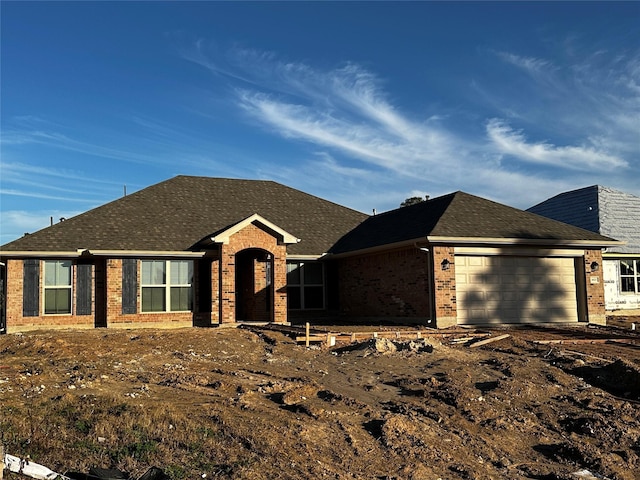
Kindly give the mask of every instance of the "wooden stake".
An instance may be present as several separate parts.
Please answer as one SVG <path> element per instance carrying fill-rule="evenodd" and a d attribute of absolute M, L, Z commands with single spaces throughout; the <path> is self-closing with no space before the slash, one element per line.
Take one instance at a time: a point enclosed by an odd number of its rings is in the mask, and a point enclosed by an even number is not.
<path fill-rule="evenodd" d="M 510 335 L 509 334 L 506 334 L 502 335 L 490 338 L 471 344 L 470 347 L 473 348 L 491 343 L 510 337 Z"/>
<path fill-rule="evenodd" d="M 310 337 L 310 323 L 308 322 L 306 322 L 305 327 L 306 333 L 305 346 L 308 347 L 309 347 Z"/>

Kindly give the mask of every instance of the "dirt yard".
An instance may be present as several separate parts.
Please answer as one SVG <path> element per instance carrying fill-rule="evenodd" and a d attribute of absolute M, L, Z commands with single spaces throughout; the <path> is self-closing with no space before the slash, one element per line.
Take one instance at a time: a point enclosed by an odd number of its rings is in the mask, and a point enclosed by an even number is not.
<path fill-rule="evenodd" d="M 584 469 L 610 479 L 640 479 L 640 334 L 621 319 L 617 327 L 544 328 L 446 331 L 408 341 L 372 339 L 330 347 L 298 345 L 291 337 L 277 331 L 236 329 L 123 330 L 56 331 L 0 336 L 0 440 L 8 454 L 26 456 L 56 471 L 86 472 L 90 467 L 117 468 L 136 478 L 153 465 L 161 467 L 172 479 L 230 478 L 239 479 L 573 479 Z M 475 342 L 508 334 L 506 338 L 473 348 Z M 5 479 L 25 478 L 5 472 Z"/>

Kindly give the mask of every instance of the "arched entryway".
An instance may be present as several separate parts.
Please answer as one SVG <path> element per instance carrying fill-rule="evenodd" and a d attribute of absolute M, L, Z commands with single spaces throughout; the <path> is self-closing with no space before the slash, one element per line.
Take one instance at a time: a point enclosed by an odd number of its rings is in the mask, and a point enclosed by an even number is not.
<path fill-rule="evenodd" d="M 274 318 L 273 296 L 273 255 L 266 250 L 254 248 L 239 251 L 235 256 L 235 291 L 236 321 L 240 322 L 245 321 L 271 322 Z"/>

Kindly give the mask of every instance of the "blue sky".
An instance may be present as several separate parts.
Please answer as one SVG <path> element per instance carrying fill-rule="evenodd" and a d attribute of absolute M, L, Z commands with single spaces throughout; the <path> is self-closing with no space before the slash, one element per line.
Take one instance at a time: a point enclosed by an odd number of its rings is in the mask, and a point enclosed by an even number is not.
<path fill-rule="evenodd" d="M 69 217 L 123 196 L 124 185 L 129 193 L 180 174 L 274 180 L 367 213 L 395 208 L 407 197 L 429 195 L 433 197 L 460 190 L 524 209 L 562 191 L 600 184 L 640 196 L 640 2 L 495 2 L 343 2 L 1 2 L 0 244 L 48 226 L 51 218 Z"/>

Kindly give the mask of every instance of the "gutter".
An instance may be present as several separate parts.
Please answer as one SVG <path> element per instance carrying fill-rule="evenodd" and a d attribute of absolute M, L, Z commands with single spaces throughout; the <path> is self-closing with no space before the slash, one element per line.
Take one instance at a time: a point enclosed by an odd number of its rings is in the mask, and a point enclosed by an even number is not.
<path fill-rule="evenodd" d="M 455 246 L 459 245 L 488 246 L 518 246 L 557 247 L 570 247 L 586 249 L 589 248 L 603 248 L 622 245 L 626 243 L 621 241 L 613 240 L 605 240 L 601 241 L 589 240 L 536 239 L 481 237 L 460 237 L 438 236 L 428 236 L 356 250 L 326 255 L 332 259 L 338 259 L 352 256 L 370 254 L 398 248 L 413 247 L 419 248 L 423 246 L 426 247 L 430 245 L 442 245 Z"/>
<path fill-rule="evenodd" d="M 24 258 L 28 257 L 47 258 L 75 258 L 96 256 L 117 258 L 128 257 L 160 257 L 189 258 L 203 258 L 207 252 L 164 251 L 134 250 L 100 250 L 78 249 L 75 251 L 0 251 L 0 257 L 7 258 Z"/>
<path fill-rule="evenodd" d="M 555 239 L 551 238 L 547 239 L 505 238 L 483 237 L 458 237 L 436 236 L 427 236 L 426 238 L 429 243 L 433 245 L 445 244 L 450 245 L 454 244 L 459 245 L 519 245 L 546 246 L 550 247 L 563 246 L 586 248 L 603 248 L 623 245 L 625 242 L 614 240 L 605 240 L 601 241 L 591 240 L 571 240 Z"/>

